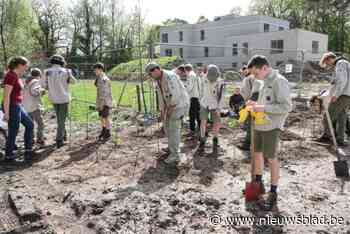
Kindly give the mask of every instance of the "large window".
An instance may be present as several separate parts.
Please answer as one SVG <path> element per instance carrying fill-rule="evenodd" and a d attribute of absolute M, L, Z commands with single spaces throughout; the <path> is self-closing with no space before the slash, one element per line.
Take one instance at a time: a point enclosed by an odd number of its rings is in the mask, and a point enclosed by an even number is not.
<path fill-rule="evenodd" d="M 233 63 L 232 64 L 232 68 L 236 68 L 235 69 L 237 68 L 237 63 L 235 62 Z"/>
<path fill-rule="evenodd" d="M 284 41 L 282 40 L 271 40 L 271 54 L 276 54 L 283 53 L 284 45 Z"/>
<path fill-rule="evenodd" d="M 168 43 L 168 33 L 163 33 L 161 39 L 162 43 Z"/>
<path fill-rule="evenodd" d="M 312 41 L 312 53 L 314 54 L 318 54 L 319 52 L 319 41 Z"/>
<path fill-rule="evenodd" d="M 183 32 L 181 30 L 179 33 L 179 41 L 182 42 L 183 40 Z"/>
<path fill-rule="evenodd" d="M 201 41 L 205 40 L 205 32 L 206 31 L 202 30 L 200 32 L 200 40 L 203 40 Z"/>
<path fill-rule="evenodd" d="M 243 48 L 242 51 L 243 54 L 248 55 L 248 42 L 244 42 L 242 45 Z"/>
<path fill-rule="evenodd" d="M 264 32 L 269 32 L 270 30 L 270 25 L 265 23 L 264 26 Z"/>
<path fill-rule="evenodd" d="M 204 47 L 204 57 L 209 57 L 209 48 L 208 47 Z"/>
<path fill-rule="evenodd" d="M 233 43 L 232 48 L 233 46 L 232 51 L 232 56 L 234 56 L 238 55 L 238 44 L 237 43 Z"/>
<path fill-rule="evenodd" d="M 179 48 L 179 55 L 182 59 L 183 55 L 183 48 Z"/>
<path fill-rule="evenodd" d="M 165 51 L 165 55 L 168 56 L 172 56 L 172 49 L 166 49 Z"/>

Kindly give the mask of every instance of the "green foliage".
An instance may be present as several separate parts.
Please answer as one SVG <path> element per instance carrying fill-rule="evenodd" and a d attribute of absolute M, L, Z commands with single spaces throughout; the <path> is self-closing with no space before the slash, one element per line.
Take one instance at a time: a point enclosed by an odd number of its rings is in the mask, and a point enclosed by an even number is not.
<path fill-rule="evenodd" d="M 0 4 L 0 15 L 3 17 L 0 23 L 3 28 L 2 35 L 0 35 L 3 39 L 0 44 L 0 58 L 2 64 L 6 64 L 8 58 L 14 55 L 19 55 L 28 56 L 32 55 L 34 51 L 36 51 L 39 46 L 32 34 L 38 29 L 38 25 L 36 20 L 33 14 L 29 1 L 19 0 L 9 0 L 7 1 L 2 1 Z"/>
<path fill-rule="evenodd" d="M 108 74 L 111 76 L 115 76 L 121 73 L 126 73 L 139 72 L 140 70 L 140 61 L 141 60 L 137 59 L 126 63 L 122 63 L 110 70 Z M 182 62 L 181 61 L 177 56 L 174 56 L 170 57 L 164 57 L 158 58 L 153 61 L 157 62 L 161 67 L 163 67 L 167 69 L 171 69 L 171 65 L 174 63 Z M 144 69 L 144 66 L 150 61 L 147 59 L 141 59 L 142 65 L 142 69 Z"/>

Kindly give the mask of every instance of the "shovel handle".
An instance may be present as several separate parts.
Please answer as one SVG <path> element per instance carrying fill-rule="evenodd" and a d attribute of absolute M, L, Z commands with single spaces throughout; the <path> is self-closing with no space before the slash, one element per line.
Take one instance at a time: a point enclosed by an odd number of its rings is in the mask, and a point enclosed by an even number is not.
<path fill-rule="evenodd" d="M 251 155 L 251 180 L 253 181 L 255 180 L 254 176 L 255 168 L 255 150 L 254 129 L 255 125 L 254 123 L 254 119 L 252 115 L 249 115 L 250 119 L 250 123 L 251 129 L 250 127 L 251 135 L 251 151 L 250 149 Z"/>
<path fill-rule="evenodd" d="M 328 125 L 331 135 L 334 147 L 335 147 L 336 153 L 338 160 L 339 160 L 338 148 L 338 144 L 337 144 L 335 135 L 333 126 L 330 116 L 328 108 L 329 106 L 324 105 L 326 117 Z"/>

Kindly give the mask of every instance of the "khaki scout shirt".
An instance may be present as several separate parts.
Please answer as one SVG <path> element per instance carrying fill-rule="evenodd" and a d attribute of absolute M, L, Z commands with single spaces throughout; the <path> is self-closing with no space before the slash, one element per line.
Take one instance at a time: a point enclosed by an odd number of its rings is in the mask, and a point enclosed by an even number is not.
<path fill-rule="evenodd" d="M 104 74 L 102 76 L 97 78 L 96 83 L 97 90 L 96 103 L 96 107 L 98 110 L 102 110 L 104 106 L 112 107 L 113 105 L 113 100 L 111 86 L 111 82 L 109 78 Z"/>
<path fill-rule="evenodd" d="M 265 105 L 265 112 L 268 124 L 262 125 L 255 125 L 255 129 L 261 131 L 269 131 L 275 129 L 284 129 L 284 124 L 289 112 L 292 110 L 292 104 L 289 84 L 287 79 L 280 74 L 277 70 L 272 70 L 266 79 L 265 78 L 264 84 L 259 94 L 258 105 Z"/>
<path fill-rule="evenodd" d="M 334 78 L 335 86 L 335 91 L 334 96 L 339 97 L 342 95 L 350 96 L 350 66 L 349 62 L 344 59 L 340 59 L 342 60 L 337 61 L 335 71 L 335 80 Z"/>
<path fill-rule="evenodd" d="M 163 111 L 170 106 L 176 106 L 172 114 L 171 118 L 175 118 L 177 119 L 183 116 L 187 113 L 189 106 L 189 97 L 183 84 L 180 80 L 178 76 L 172 71 L 162 70 L 163 74 L 161 79 L 157 82 L 157 86 L 158 96 L 160 107 Z"/>

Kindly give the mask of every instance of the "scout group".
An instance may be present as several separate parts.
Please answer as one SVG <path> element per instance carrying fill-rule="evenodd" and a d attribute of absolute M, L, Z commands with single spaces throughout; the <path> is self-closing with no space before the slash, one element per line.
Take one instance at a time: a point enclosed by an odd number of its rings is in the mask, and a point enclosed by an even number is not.
<path fill-rule="evenodd" d="M 243 80 L 240 88 L 236 88 L 229 101 L 230 112 L 233 117 L 239 117 L 239 112 L 244 108 L 251 113 L 263 113 L 265 124 L 252 124 L 254 115 L 249 115 L 245 124 L 246 138 L 238 147 L 249 152 L 253 140 L 253 158 L 247 158 L 252 162 L 252 182 L 260 187 L 259 201 L 266 210 L 272 209 L 277 203 L 277 190 L 279 178 L 279 164 L 278 157 L 279 137 L 283 129 L 288 114 L 292 109 L 291 93 L 288 80 L 276 70 L 272 68 L 267 58 L 261 55 L 255 55 L 250 60 L 240 71 Z M 161 113 L 160 120 L 163 124 L 163 128 L 168 140 L 168 148 L 164 149 L 164 154 L 158 159 L 165 163 L 176 165 L 180 167 L 189 163 L 189 155 L 185 155 L 180 152 L 181 131 L 184 116 L 189 116 L 190 132 L 185 136 L 199 141 L 198 152 L 204 152 L 208 136 L 208 122 L 212 123 L 212 149 L 215 154 L 219 148 L 219 132 L 221 124 L 221 114 L 225 104 L 224 96 L 225 90 L 225 84 L 218 66 L 211 64 L 203 67 L 195 71 L 191 64 L 186 64 L 175 67 L 172 71 L 163 69 L 160 65 L 155 62 L 151 62 L 145 66 L 145 72 L 152 78 L 156 85 Z M 3 83 L 4 93 L 2 107 L 4 114 L 4 120 L 8 122 L 8 135 L 6 145 L 5 162 L 11 163 L 15 161 L 16 139 L 20 123 L 25 127 L 24 140 L 25 145 L 24 162 L 30 164 L 34 156 L 33 144 L 45 145 L 45 139 L 43 132 L 45 126 L 42 117 L 42 106 L 41 97 L 46 93 L 55 110 L 57 122 L 56 145 L 58 149 L 65 144 L 66 136 L 65 124 L 70 100 L 69 85 L 77 82 L 70 69 L 65 68 L 66 62 L 62 56 L 55 55 L 50 58 L 51 67 L 42 72 L 37 68 L 32 68 L 29 76 L 22 81 L 22 77 L 28 68 L 29 62 L 25 57 L 14 57 L 9 61 Z M 335 70 L 335 74 L 332 83 L 331 102 L 328 109 L 334 125 L 343 126 L 345 121 L 343 117 L 350 106 L 350 89 L 349 74 L 350 66 L 347 60 L 328 51 L 320 61 L 320 66 Z M 96 109 L 99 113 L 102 129 L 98 139 L 108 140 L 111 136 L 111 123 L 109 116 L 113 103 L 110 80 L 104 72 L 104 66 L 101 62 L 92 66 L 96 75 L 95 85 L 97 90 Z M 263 178 L 264 159 L 268 161 L 271 177 L 269 192 L 265 193 Z M 345 145 L 344 138 L 345 127 L 338 127 L 336 131 L 337 140 L 340 145 Z M 324 120 L 324 133 L 318 141 L 330 143 L 329 127 Z M 37 125 L 35 142 L 33 137 L 34 128 L 33 120 Z"/>

